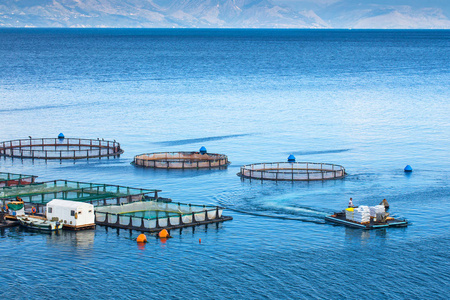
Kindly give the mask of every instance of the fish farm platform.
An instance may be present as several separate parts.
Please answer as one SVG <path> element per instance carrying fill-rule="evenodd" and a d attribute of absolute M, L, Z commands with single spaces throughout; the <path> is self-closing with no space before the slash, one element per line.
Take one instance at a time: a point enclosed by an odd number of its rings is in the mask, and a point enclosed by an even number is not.
<path fill-rule="evenodd" d="M 241 166 L 239 173 L 237 175 L 243 178 L 262 180 L 285 181 L 304 181 L 327 180 L 344 178 L 346 175 L 345 168 L 339 165 L 324 163 L 302 162 L 276 162 L 272 163 L 260 163 Z"/>
<path fill-rule="evenodd" d="M 156 232 L 165 229 L 169 230 L 208 224 L 232 220 L 231 216 L 223 216 L 222 213 L 224 208 L 217 206 L 195 205 L 169 202 L 153 201 L 140 201 L 128 204 L 105 206 L 97 207 L 95 211 L 95 221 L 97 225 L 126 229 L 148 232 Z"/>
<path fill-rule="evenodd" d="M 137 166 L 152 168 L 173 169 L 189 169 L 212 168 L 226 168 L 230 163 L 227 156 L 223 154 L 192 152 L 160 152 L 158 153 L 153 153 L 141 154 L 134 157 L 133 163 Z"/>
<path fill-rule="evenodd" d="M 0 201 L 2 201 L 4 206 L 7 201 L 16 200 L 16 196 L 20 198 L 27 204 L 36 207 L 38 213 L 43 213 L 45 210 L 45 204 L 54 199 L 58 199 L 87 202 L 95 206 L 102 205 L 128 203 L 141 200 L 145 198 L 158 199 L 158 193 L 162 190 L 134 188 L 116 185 L 89 183 L 64 180 L 55 180 L 53 181 L 6 187 L 0 187 Z"/>
<path fill-rule="evenodd" d="M 25 185 L 34 183 L 37 176 L 31 175 L 18 174 L 12 173 L 0 172 L 0 187 L 11 186 L 21 185 Z"/>
<path fill-rule="evenodd" d="M 115 141 L 106 141 L 98 139 L 63 138 L 62 138 L 32 138 L 28 139 L 22 139 L 0 142 L 0 156 L 17 158 L 53 160 L 57 160 L 70 159 L 74 160 L 79 159 L 83 159 L 108 157 L 117 157 L 124 152 L 120 147 L 119 143 Z"/>
<path fill-rule="evenodd" d="M 91 183 L 63 180 L 52 181 L 13 186 L 0 187 L 0 202 L 2 202 L 2 208 L 11 205 L 12 201 L 23 200 L 25 211 L 34 211 L 35 215 L 46 216 L 46 204 L 54 199 L 68 200 L 92 203 L 95 207 L 95 225 L 150 232 L 155 232 L 164 229 L 168 230 L 209 224 L 232 220 L 232 216 L 222 216 L 223 207 L 177 203 L 172 202 L 171 199 L 158 197 L 158 193 L 162 190 L 133 188 L 125 186 Z M 13 226 L 17 224 L 3 221 L 0 227 Z"/>

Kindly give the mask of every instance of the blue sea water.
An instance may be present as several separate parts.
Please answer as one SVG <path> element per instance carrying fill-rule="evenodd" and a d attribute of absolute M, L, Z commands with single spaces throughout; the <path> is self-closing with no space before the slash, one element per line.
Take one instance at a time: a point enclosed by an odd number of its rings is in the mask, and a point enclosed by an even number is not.
<path fill-rule="evenodd" d="M 304 299 L 448 299 L 450 277 L 450 120 L 450 30 L 432 30 L 334 30 L 66 29 L 0 29 L 0 140 L 33 137 L 55 137 L 62 131 L 67 137 L 102 138 L 119 141 L 125 152 L 119 159 L 60 162 L 0 159 L 0 171 L 38 175 L 41 181 L 63 179 L 162 189 L 162 196 L 186 203 L 223 205 L 234 220 L 220 224 L 172 232 L 173 238 L 164 243 L 151 237 L 143 249 L 132 240 L 140 233 L 99 227 L 94 231 L 41 234 L 17 228 L 0 230 L 0 299 L 109 299 L 113 298 Z M 241 180 L 236 175 L 241 165 L 259 162 L 285 161 L 291 152 L 300 161 L 336 163 L 344 166 L 349 174 L 344 180 L 318 182 L 279 183 Z M 232 164 L 225 170 L 172 171 L 136 168 L 130 164 L 134 155 L 147 152 L 198 150 L 203 145 L 211 152 L 227 154 Z M 322 217 L 346 206 L 350 196 L 356 205 L 376 205 L 384 198 L 390 202 L 392 215 L 408 218 L 410 227 L 365 231 L 327 224 Z M 409 176 L 402 171 L 408 163 L 414 170 Z"/>

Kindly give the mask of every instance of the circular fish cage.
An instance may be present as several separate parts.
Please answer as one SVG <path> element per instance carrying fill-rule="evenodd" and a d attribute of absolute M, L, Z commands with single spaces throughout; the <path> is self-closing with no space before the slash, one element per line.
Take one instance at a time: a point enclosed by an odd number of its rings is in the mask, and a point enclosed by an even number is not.
<path fill-rule="evenodd" d="M 327 180 L 342 178 L 346 176 L 345 169 L 343 166 L 325 163 L 299 162 L 276 162 L 272 163 L 261 163 L 245 165 L 240 168 L 240 173 L 236 174 L 242 178 L 258 179 L 261 180 L 286 181 L 304 181 Z"/>
<path fill-rule="evenodd" d="M 83 159 L 107 157 L 114 157 L 118 156 L 124 152 L 120 147 L 119 143 L 115 141 L 108 141 L 97 139 L 63 138 L 65 137 L 60 134 L 58 138 L 34 138 L 14 140 L 10 141 L 0 142 L 0 156 L 19 158 L 44 159 L 46 160 L 57 159 Z"/>
<path fill-rule="evenodd" d="M 138 166 L 153 168 L 176 169 L 189 169 L 212 168 L 221 168 L 229 165 L 228 157 L 222 154 L 195 152 L 159 152 L 157 153 L 153 153 L 141 154 L 134 157 L 134 164 Z"/>

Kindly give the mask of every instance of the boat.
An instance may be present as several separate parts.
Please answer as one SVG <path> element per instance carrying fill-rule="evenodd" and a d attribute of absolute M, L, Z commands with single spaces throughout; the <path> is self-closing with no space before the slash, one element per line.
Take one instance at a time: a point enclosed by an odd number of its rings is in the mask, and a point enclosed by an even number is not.
<path fill-rule="evenodd" d="M 17 220 L 19 221 L 21 226 L 32 229 L 47 231 L 53 231 L 61 229 L 64 225 L 58 221 L 54 221 L 48 220 L 47 219 L 43 217 L 35 216 L 23 215 L 25 216 L 17 216 Z"/>
<path fill-rule="evenodd" d="M 12 202 L 8 202 L 6 205 L 7 208 L 13 211 L 18 211 L 24 208 L 24 202 L 22 201 L 10 201 Z"/>
<path fill-rule="evenodd" d="M 7 218 L 7 214 L 4 212 L 0 212 L 0 228 L 11 227 L 13 227 L 19 225 L 19 222 L 16 220 L 10 220 Z"/>
<path fill-rule="evenodd" d="M 376 214 L 372 214 L 363 220 L 365 221 L 359 222 L 359 218 L 353 218 L 353 208 L 348 208 L 340 212 L 336 212 L 332 215 L 325 217 L 325 220 L 332 223 L 343 225 L 350 227 L 362 229 L 375 229 L 391 227 L 404 227 L 408 226 L 408 221 L 404 219 L 397 219 L 389 216 L 389 214 L 385 212 L 379 212 L 378 210 Z M 355 211 L 357 213 L 364 210 Z M 380 206 L 376 206 L 372 209 L 379 207 Z"/>
<path fill-rule="evenodd" d="M 24 203 L 21 198 L 17 198 L 20 200 L 16 201 L 13 201 L 6 203 L 4 207 L 2 207 L 2 212 L 6 212 L 5 218 L 7 219 L 16 220 L 16 216 L 19 215 L 24 215 L 25 213 L 24 207 Z"/>

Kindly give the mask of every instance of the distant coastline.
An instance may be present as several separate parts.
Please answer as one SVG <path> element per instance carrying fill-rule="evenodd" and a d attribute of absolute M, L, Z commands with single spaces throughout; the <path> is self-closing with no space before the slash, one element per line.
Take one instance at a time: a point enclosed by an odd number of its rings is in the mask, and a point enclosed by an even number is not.
<path fill-rule="evenodd" d="M 213 1 L 201 0 L 124 0 L 78 1 L 61 0 L 47 1 L 42 0 L 26 1 L 4 0 L 0 5 L 0 27 L 75 28 L 215 28 L 297 29 L 450 29 L 450 6 L 446 0 L 418 0 L 414 1 L 400 0 L 396 1 L 374 0 L 363 1 L 347 0 L 304 0 L 300 1 L 286 0 L 218 0 Z"/>

